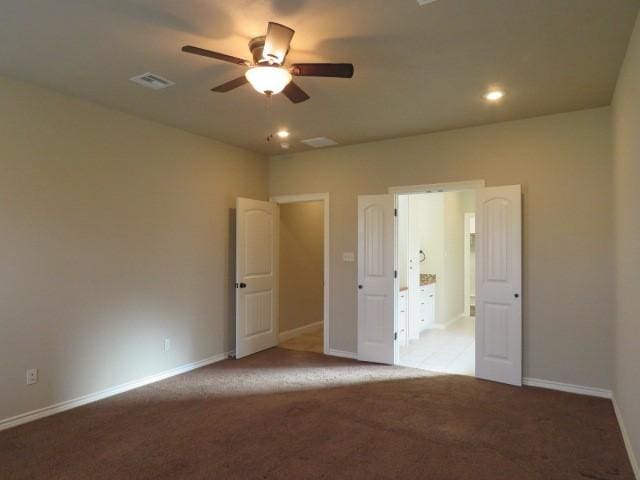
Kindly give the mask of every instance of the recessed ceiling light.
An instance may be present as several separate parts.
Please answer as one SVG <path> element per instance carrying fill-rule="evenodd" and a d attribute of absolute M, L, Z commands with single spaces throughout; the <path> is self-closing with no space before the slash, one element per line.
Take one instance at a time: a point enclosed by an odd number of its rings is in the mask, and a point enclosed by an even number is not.
<path fill-rule="evenodd" d="M 283 129 L 282 129 L 277 132 L 277 136 L 280 138 L 288 138 L 290 134 L 287 130 Z"/>
<path fill-rule="evenodd" d="M 494 102 L 499 100 L 503 98 L 505 94 L 503 91 L 499 90 L 492 90 L 488 92 L 484 96 L 486 100 Z"/>

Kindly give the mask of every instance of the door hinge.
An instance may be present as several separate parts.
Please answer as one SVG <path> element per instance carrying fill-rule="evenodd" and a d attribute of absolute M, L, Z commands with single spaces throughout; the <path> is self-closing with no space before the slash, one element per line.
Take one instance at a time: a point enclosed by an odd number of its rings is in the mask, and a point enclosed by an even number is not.
<path fill-rule="evenodd" d="M 394 270 L 394 278 L 398 278 L 398 271 L 396 270 Z"/>
<path fill-rule="evenodd" d="M 398 209 L 396 208 L 394 208 L 394 216 L 397 217 L 398 215 Z"/>
<path fill-rule="evenodd" d="M 398 335 L 397 332 L 394 332 L 394 341 L 398 339 Z"/>

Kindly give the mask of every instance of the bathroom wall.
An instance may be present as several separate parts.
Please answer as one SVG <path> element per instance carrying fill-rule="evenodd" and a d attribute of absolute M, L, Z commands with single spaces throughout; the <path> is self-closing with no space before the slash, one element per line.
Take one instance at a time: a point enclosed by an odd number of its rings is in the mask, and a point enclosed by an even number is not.
<path fill-rule="evenodd" d="M 398 266 L 399 286 L 401 289 L 408 286 L 408 251 L 409 217 L 409 213 L 408 209 L 409 205 L 409 197 L 406 195 L 398 195 Z"/>
<path fill-rule="evenodd" d="M 443 198 L 443 254 L 443 271 L 442 278 L 439 282 L 438 295 L 438 301 L 441 305 L 441 314 L 438 321 L 446 325 L 458 319 L 464 312 L 464 205 L 462 192 L 446 192 L 441 194 Z"/>
<path fill-rule="evenodd" d="M 444 198 L 442 194 L 418 194 L 409 196 L 410 223 L 409 228 L 411 237 L 416 242 L 410 253 L 417 264 L 420 273 L 442 275 L 444 267 L 443 257 L 444 241 Z M 423 251 L 426 257 L 425 261 L 420 263 L 419 249 Z"/>

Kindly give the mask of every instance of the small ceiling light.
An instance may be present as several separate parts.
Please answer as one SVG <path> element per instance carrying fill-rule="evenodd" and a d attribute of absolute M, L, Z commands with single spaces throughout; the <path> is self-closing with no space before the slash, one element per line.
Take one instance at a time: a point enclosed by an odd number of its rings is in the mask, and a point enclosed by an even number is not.
<path fill-rule="evenodd" d="M 245 73 L 245 77 L 256 91 L 263 94 L 270 95 L 280 93 L 292 79 L 292 76 L 286 68 L 269 66 L 256 66 L 251 68 Z"/>
<path fill-rule="evenodd" d="M 289 137 L 290 133 L 286 130 L 282 129 L 277 132 L 277 136 L 280 138 L 284 139 Z"/>
<path fill-rule="evenodd" d="M 484 96 L 486 100 L 491 101 L 493 102 L 498 101 L 503 98 L 505 94 L 503 91 L 499 90 L 492 90 L 487 93 Z"/>

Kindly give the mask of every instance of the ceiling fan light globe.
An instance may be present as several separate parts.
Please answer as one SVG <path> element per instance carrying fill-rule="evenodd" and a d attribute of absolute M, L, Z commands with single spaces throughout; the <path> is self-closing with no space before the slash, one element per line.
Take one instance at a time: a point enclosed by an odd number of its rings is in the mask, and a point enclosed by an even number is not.
<path fill-rule="evenodd" d="M 281 92 L 291 81 L 292 77 L 288 70 L 282 67 L 266 66 L 256 66 L 249 69 L 245 74 L 248 81 L 257 92 L 264 94 L 276 94 Z"/>

